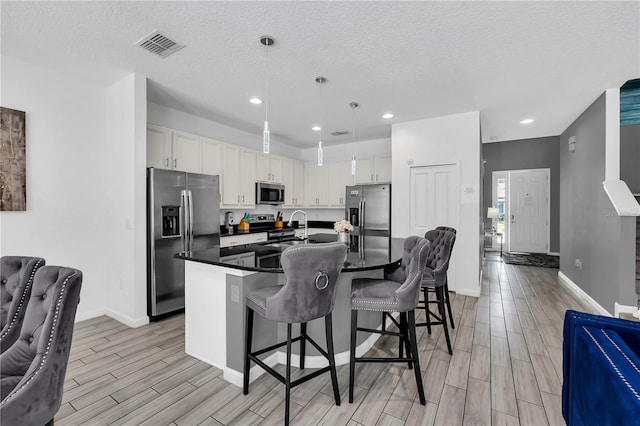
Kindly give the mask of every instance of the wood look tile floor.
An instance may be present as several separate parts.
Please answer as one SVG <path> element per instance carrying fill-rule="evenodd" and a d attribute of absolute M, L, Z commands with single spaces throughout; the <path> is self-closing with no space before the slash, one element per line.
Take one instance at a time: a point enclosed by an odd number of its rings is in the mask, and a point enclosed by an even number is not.
<path fill-rule="evenodd" d="M 586 302 L 577 298 L 557 281 L 557 269 L 508 265 L 495 258 L 485 259 L 480 298 L 451 295 L 456 328 L 450 332 L 454 355 L 448 354 L 441 326 L 435 326 L 430 336 L 422 326 L 418 328 L 420 359 L 427 405 L 420 405 L 414 375 L 404 364 L 357 364 L 354 404 L 348 404 L 348 366 L 338 367 L 338 374 L 342 403 L 339 407 L 334 404 L 329 374 L 325 374 L 293 389 L 291 398 L 292 424 L 299 425 L 564 425 L 561 409 L 562 357 L 562 321 L 566 309 L 594 312 Z M 282 424 L 284 411 L 284 387 L 266 373 L 251 385 L 249 395 L 243 397 L 241 389 L 224 381 L 221 371 L 184 354 L 184 317 L 180 315 L 133 330 L 106 316 L 77 323 L 65 383 L 63 403 L 55 418 L 56 425 L 258 425 Z M 397 353 L 397 340 L 385 337 L 379 340 L 369 353 L 383 356 Z M 301 371 L 294 369 L 296 378 Z"/>

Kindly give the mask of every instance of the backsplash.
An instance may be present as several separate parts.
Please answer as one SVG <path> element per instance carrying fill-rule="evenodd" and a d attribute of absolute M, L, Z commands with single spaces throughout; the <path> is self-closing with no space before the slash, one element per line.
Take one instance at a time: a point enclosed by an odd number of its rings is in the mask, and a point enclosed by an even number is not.
<path fill-rule="evenodd" d="M 282 211 L 283 220 L 287 223 L 292 213 L 297 209 L 284 209 L 276 206 L 262 205 L 258 207 L 250 209 L 221 209 L 219 219 L 220 225 L 224 225 L 224 219 L 226 211 L 232 211 L 234 218 L 234 224 L 237 224 L 246 212 L 252 215 L 257 214 L 275 214 L 279 211 Z M 299 208 L 306 212 L 309 221 L 332 221 L 334 222 L 345 218 L 345 213 L 344 209 L 328 209 L 306 208 Z M 295 219 L 302 220 L 299 215 Z"/>

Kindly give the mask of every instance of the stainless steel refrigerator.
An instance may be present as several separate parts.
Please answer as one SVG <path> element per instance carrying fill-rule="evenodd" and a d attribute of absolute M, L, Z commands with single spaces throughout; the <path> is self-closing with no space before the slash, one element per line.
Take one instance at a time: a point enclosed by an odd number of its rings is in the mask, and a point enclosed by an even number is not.
<path fill-rule="evenodd" d="M 351 251 L 357 251 L 369 259 L 373 256 L 388 256 L 391 233 L 391 184 L 371 184 L 367 185 L 346 186 L 346 210 L 345 215 L 354 227 L 351 237 Z"/>
<path fill-rule="evenodd" d="M 147 251 L 148 314 L 152 321 L 184 309 L 184 261 L 173 258 L 173 254 L 184 251 L 194 251 L 220 246 L 219 193 L 219 176 L 215 176 L 167 170 L 147 168 L 147 234 L 148 238 Z"/>

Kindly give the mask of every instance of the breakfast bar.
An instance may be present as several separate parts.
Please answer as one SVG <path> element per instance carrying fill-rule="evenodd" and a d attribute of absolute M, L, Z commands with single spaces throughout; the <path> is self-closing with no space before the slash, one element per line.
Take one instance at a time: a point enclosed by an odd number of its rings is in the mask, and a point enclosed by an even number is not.
<path fill-rule="evenodd" d="M 223 370 L 224 379 L 238 386 L 242 386 L 245 295 L 256 289 L 285 283 L 285 278 L 280 263 L 280 254 L 288 247 L 299 244 L 332 242 L 336 240 L 336 234 L 317 234 L 311 236 L 308 241 L 294 240 L 268 244 L 253 244 L 224 248 L 216 247 L 199 251 L 177 253 L 174 257 L 185 261 L 185 350 L 188 354 Z M 351 280 L 356 277 L 382 277 L 385 269 L 397 266 L 402 258 L 403 239 L 382 237 L 360 237 L 355 244 L 352 240 L 340 275 L 333 317 L 333 331 L 336 365 L 349 363 L 349 337 Z M 256 319 L 253 336 L 253 347 L 257 349 L 270 346 L 283 339 L 287 325 Z M 309 368 L 319 368 L 327 365 L 325 359 L 312 347 L 307 347 L 304 365 Z M 381 324 L 380 312 L 363 312 L 358 321 L 370 328 L 379 328 Z M 357 342 L 357 356 L 367 351 L 379 336 L 375 334 L 368 336 L 361 334 Z M 324 339 L 324 324 L 322 320 L 308 322 L 307 332 L 319 341 Z M 271 366 L 285 361 L 284 352 L 273 351 L 266 354 L 264 362 Z M 293 345 L 293 365 L 299 365 L 299 345 Z M 254 366 L 251 370 L 251 381 L 264 372 L 261 368 Z"/>

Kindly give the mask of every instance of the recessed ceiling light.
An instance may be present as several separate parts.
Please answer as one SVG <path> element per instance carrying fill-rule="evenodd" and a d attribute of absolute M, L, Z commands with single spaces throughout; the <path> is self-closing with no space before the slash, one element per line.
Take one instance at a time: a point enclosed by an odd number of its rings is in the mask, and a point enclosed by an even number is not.
<path fill-rule="evenodd" d="M 523 124 L 524 125 L 533 123 L 534 120 L 530 118 L 526 118 L 528 119 L 525 119 L 521 121 L 520 120 L 520 124 Z"/>
<path fill-rule="evenodd" d="M 393 117 L 395 116 L 391 113 L 385 113 L 382 117 L 386 119 L 388 119 Z"/>
<path fill-rule="evenodd" d="M 256 97 L 252 97 L 250 100 L 251 103 L 257 105 L 262 104 L 263 101 L 260 98 Z"/>
<path fill-rule="evenodd" d="M 321 127 L 316 125 L 317 126 L 313 126 L 312 129 L 314 131 L 320 131 L 321 129 Z"/>

